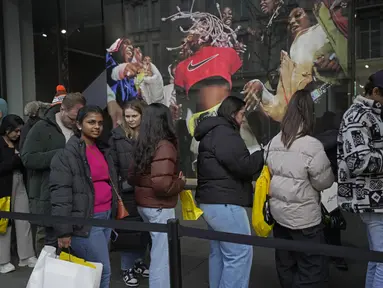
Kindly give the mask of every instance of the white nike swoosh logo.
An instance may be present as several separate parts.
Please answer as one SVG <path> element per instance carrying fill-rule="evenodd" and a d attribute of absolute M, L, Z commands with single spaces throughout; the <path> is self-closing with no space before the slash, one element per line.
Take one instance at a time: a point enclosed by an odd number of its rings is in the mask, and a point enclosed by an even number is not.
<path fill-rule="evenodd" d="M 214 55 L 204 60 L 203 60 L 196 64 L 193 64 L 193 60 L 191 60 L 190 64 L 189 62 L 188 68 L 187 68 L 189 72 L 191 72 L 199 68 L 205 64 L 209 62 L 215 58 L 219 56 L 219 54 L 215 54 L 217 55 Z"/>

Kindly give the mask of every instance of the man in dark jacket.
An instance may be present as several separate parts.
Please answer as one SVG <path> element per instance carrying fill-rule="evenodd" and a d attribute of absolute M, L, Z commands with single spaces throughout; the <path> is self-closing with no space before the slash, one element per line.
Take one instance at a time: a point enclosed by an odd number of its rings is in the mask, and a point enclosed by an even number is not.
<path fill-rule="evenodd" d="M 73 134 L 73 129 L 75 126 L 78 110 L 86 104 L 85 98 L 79 93 L 68 93 L 64 99 L 61 105 L 55 105 L 47 111 L 45 118 L 35 124 L 29 132 L 25 140 L 21 157 L 24 165 L 28 170 L 27 190 L 29 195 L 30 207 L 30 211 L 34 214 L 51 215 L 51 209 L 49 183 L 50 167 L 51 161 L 56 152 L 65 147 L 66 143 Z M 39 227 L 36 236 L 36 252 L 39 253 L 45 245 L 57 246 L 57 237 L 55 236 L 51 227 Z"/>
<path fill-rule="evenodd" d="M 27 135 L 32 128 L 38 121 L 42 119 L 48 109 L 51 108 L 51 104 L 38 101 L 31 101 L 25 105 L 24 111 L 24 115 L 29 117 L 24 126 L 22 127 L 20 136 L 19 145 L 19 151 L 21 151 Z"/>

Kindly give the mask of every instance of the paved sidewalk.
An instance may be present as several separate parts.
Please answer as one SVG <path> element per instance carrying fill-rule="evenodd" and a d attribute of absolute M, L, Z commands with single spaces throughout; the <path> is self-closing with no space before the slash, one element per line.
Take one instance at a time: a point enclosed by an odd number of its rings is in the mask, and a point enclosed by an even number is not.
<path fill-rule="evenodd" d="M 209 245 L 208 241 L 198 239 L 186 238 L 181 240 L 182 254 L 183 288 L 208 288 L 208 263 Z M 280 288 L 278 281 L 274 261 L 274 253 L 272 249 L 259 248 L 255 247 L 250 287 L 263 288 Z M 339 271 L 332 266 L 331 271 L 330 288 L 349 287 L 361 288 L 364 287 L 364 279 L 366 267 L 366 263 L 359 263 L 349 260 L 349 272 L 343 272 Z M 362 247 L 367 247 L 367 242 L 364 227 L 357 215 L 345 215 L 348 222 L 348 229 L 344 234 L 344 241 L 346 245 Z M 0 275 L 0 287 L 25 288 L 32 269 L 23 268 L 7 275 Z M 119 255 L 112 252 L 112 266 L 113 274 L 111 288 L 119 288 L 126 287 L 123 282 L 120 276 L 119 265 Z M 180 221 L 185 225 L 201 228 L 206 228 L 204 221 L 202 220 L 190 222 Z M 148 280 L 142 280 L 140 287 L 144 288 L 148 287 Z M 179 206 L 177 209 L 177 216 L 181 217 Z"/>

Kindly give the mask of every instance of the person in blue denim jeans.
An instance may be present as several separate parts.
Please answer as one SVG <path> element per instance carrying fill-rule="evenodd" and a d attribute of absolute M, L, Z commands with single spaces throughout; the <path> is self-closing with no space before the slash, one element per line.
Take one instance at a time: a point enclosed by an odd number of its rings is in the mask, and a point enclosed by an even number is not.
<path fill-rule="evenodd" d="M 124 203 L 129 212 L 129 216 L 123 219 L 129 221 L 143 221 L 138 213 L 137 206 L 134 199 L 134 187 L 129 184 L 127 180 L 129 167 L 131 166 L 133 157 L 133 147 L 138 136 L 144 107 L 147 106 L 145 102 L 140 100 L 132 100 L 124 103 L 123 107 L 123 121 L 119 126 L 112 130 L 111 136 L 109 140 L 109 144 L 111 148 L 111 153 L 119 179 L 119 185 L 121 188 L 121 196 Z M 140 283 L 140 277 L 149 278 L 149 270 L 143 260 L 144 259 L 149 237 L 149 232 L 140 232 L 130 233 L 133 231 L 117 230 L 118 236 L 113 245 L 114 250 L 121 251 L 121 263 L 122 277 L 125 284 L 130 287 L 137 287 Z"/>
<path fill-rule="evenodd" d="M 383 252 L 383 199 L 382 195 L 383 179 L 383 151 L 382 147 L 383 129 L 382 111 L 383 99 L 383 71 L 382 69 L 369 77 L 368 81 L 364 87 L 364 96 L 360 95 L 355 98 L 350 108 L 344 113 L 341 124 L 337 141 L 338 163 L 338 203 L 341 209 L 351 212 L 361 214 L 361 218 L 367 227 L 367 234 L 369 242 L 370 250 Z M 365 288 L 372 288 L 383 287 L 383 264 L 370 262 L 368 265 Z"/>
<path fill-rule="evenodd" d="M 134 161 L 128 177 L 129 183 L 135 186 L 135 197 L 138 207 L 138 211 L 145 222 L 166 224 L 169 219 L 175 218 L 175 207 L 178 201 L 178 194 L 183 190 L 185 183 L 185 178 L 182 173 L 178 171 L 178 161 L 177 142 L 170 110 L 164 104 L 154 103 L 145 108 L 142 119 L 139 133 L 133 154 Z M 152 288 L 170 288 L 168 242 L 166 233 L 151 232 L 152 245 L 151 250 L 151 261 L 149 269 L 149 286 Z"/>
<path fill-rule="evenodd" d="M 263 165 L 263 151 L 258 151 L 250 154 L 239 132 L 244 119 L 245 107 L 245 102 L 237 97 L 229 96 L 222 103 L 217 112 L 218 115 L 201 120 L 195 131 L 195 139 L 200 142 L 197 162 L 198 182 L 196 193 L 196 197 L 204 213 L 203 216 L 208 225 L 209 230 L 251 235 L 250 224 L 245 207 L 251 207 L 253 190 L 252 183 L 253 176 L 261 170 Z M 217 241 L 210 241 L 209 272 L 209 282 L 210 288 L 248 288 L 253 255 L 253 246 Z"/>
<path fill-rule="evenodd" d="M 75 135 L 70 138 L 65 147 L 54 156 L 51 163 L 50 185 L 52 216 L 70 216 L 83 218 L 110 219 L 115 215 L 117 201 L 115 195 L 120 192 L 112 190 L 118 189 L 117 180 L 117 174 L 114 168 L 114 164 L 108 148 L 103 146 L 98 140 L 103 128 L 103 121 L 102 110 L 96 106 L 86 106 L 79 110 L 76 123 L 78 130 Z M 111 270 L 109 252 L 109 244 L 111 233 L 111 228 L 81 226 L 69 224 L 56 224 L 54 230 L 58 239 L 58 248 L 70 248 L 74 255 L 89 261 L 103 264 L 100 288 L 110 288 Z"/>

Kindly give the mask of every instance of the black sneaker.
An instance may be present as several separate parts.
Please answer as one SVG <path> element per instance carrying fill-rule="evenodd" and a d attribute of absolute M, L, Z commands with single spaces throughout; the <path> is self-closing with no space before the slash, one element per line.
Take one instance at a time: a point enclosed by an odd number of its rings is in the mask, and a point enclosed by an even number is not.
<path fill-rule="evenodd" d="M 134 272 L 138 275 L 140 275 L 145 278 L 149 278 L 149 270 L 147 266 L 141 261 L 137 262 L 136 262 L 134 266 Z"/>
<path fill-rule="evenodd" d="M 123 271 L 123 280 L 125 284 L 129 287 L 138 287 L 139 285 L 139 281 L 135 276 L 133 269 L 128 269 L 130 270 Z"/>

